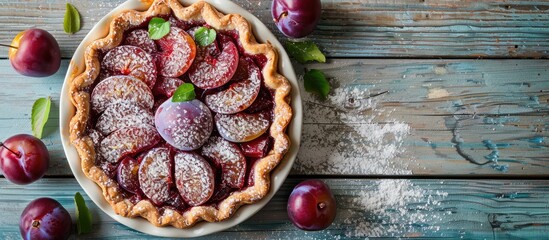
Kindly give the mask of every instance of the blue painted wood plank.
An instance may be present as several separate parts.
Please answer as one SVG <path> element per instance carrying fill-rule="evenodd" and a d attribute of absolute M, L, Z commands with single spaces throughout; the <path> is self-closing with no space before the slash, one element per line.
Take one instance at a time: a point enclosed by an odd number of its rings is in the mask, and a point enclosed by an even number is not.
<path fill-rule="evenodd" d="M 368 237 L 375 238 L 380 237 L 470 239 L 540 239 L 549 236 L 549 181 L 475 180 L 400 180 L 394 179 L 372 180 L 355 180 L 335 179 L 325 180 L 333 190 L 339 208 L 335 222 L 327 230 L 316 232 L 307 232 L 299 230 L 290 223 L 286 214 L 286 202 L 291 190 L 300 180 L 290 178 L 265 208 L 248 220 L 233 228 L 203 238 L 230 239 L 360 239 Z M 74 217 L 74 209 L 73 196 L 76 191 L 83 191 L 74 179 L 43 179 L 33 184 L 25 186 L 17 186 L 0 179 L 0 209 L 3 213 L 0 223 L 0 238 L 5 239 L 19 239 L 18 219 L 21 212 L 27 203 L 38 197 L 49 196 L 61 202 Z M 154 239 L 154 238 L 130 229 L 116 222 L 99 210 L 84 194 L 94 218 L 93 232 L 89 234 L 78 236 L 78 239 Z"/>
<path fill-rule="evenodd" d="M 547 58 L 549 54 L 549 3 L 545 1 L 519 1 L 489 0 L 464 2 L 455 0 L 444 1 L 390 0 L 322 0 L 323 8 L 320 24 L 309 38 L 318 43 L 329 57 L 451 57 L 470 58 L 485 57 L 506 58 L 510 57 Z M 60 42 L 63 57 L 71 57 L 74 50 L 86 34 L 99 19 L 124 0 L 71 1 L 81 12 L 83 25 L 81 31 L 73 35 L 68 35 L 63 32 L 62 23 L 66 1 L 59 0 L 41 1 L 19 1 L 0 0 L 0 23 L 3 31 L 0 31 L 0 42 L 9 43 L 17 33 L 30 27 L 43 28 L 51 32 Z M 271 0 L 254 1 L 236 0 L 234 1 L 258 17 L 281 41 L 286 39 L 277 29 L 273 22 L 270 10 Z M 7 51 L 2 51 L 0 56 L 7 57 Z"/>
<path fill-rule="evenodd" d="M 308 64 L 306 68 L 323 70 L 334 88 L 327 100 L 320 100 L 300 88 L 304 103 L 304 127 L 301 148 L 293 173 L 308 174 L 376 174 L 453 175 L 462 176 L 471 174 L 492 175 L 549 175 L 549 149 L 547 144 L 549 125 L 549 62 L 536 60 L 392 60 L 330 59 L 327 64 Z"/>
<path fill-rule="evenodd" d="M 468 175 L 545 176 L 549 174 L 549 151 L 548 146 L 549 112 L 549 60 L 402 60 L 331 60 L 326 64 L 310 65 L 306 67 L 323 69 L 335 88 L 327 101 L 321 101 L 301 89 L 305 107 L 302 146 L 292 174 L 371 175 L 412 175 L 461 176 Z M 59 93 L 68 61 L 63 61 L 62 69 L 55 75 L 44 79 L 24 77 L 14 72 L 7 60 L 0 60 L 0 85 L 8 87 L 0 88 L 0 138 L 4 139 L 18 133 L 31 133 L 30 122 L 30 110 L 34 100 L 40 97 L 51 96 L 53 101 L 52 111 L 45 130 L 45 142 L 52 156 L 52 165 L 47 176 L 72 176 L 61 146 L 58 125 Z M 365 103 L 367 108 L 361 112 L 346 106 L 349 96 Z M 367 95 L 387 91 L 388 93 L 366 100 Z M 397 147 L 398 151 L 383 155 L 383 150 Z M 369 138 L 377 133 L 386 140 Z M 296 64 L 300 75 L 303 68 Z M 470 161 L 487 164 L 481 166 Z M 393 139 L 396 133 L 401 139 Z"/>

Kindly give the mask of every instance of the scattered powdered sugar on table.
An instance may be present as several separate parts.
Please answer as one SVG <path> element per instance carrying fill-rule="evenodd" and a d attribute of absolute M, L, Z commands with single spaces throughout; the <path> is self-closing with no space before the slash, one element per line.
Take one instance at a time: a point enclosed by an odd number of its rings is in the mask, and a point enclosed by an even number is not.
<path fill-rule="evenodd" d="M 439 223 L 444 219 L 444 215 L 451 213 L 438 209 L 441 203 L 449 194 L 439 190 L 427 190 L 419 186 L 414 185 L 411 181 L 407 180 L 384 179 L 375 182 L 375 184 L 359 192 L 357 197 L 351 199 L 344 205 L 353 206 L 348 211 L 348 217 L 343 220 L 343 225 L 347 225 L 345 233 L 346 237 L 404 237 L 423 232 L 435 232 L 439 230 Z"/>
<path fill-rule="evenodd" d="M 376 108 L 378 101 L 384 97 L 383 95 L 375 96 L 379 92 L 371 92 L 365 86 L 348 84 L 333 89 L 329 97 L 325 101 L 320 100 L 310 93 L 302 92 L 305 112 L 301 146 L 294 169 L 302 173 L 327 174 L 411 174 L 407 167 L 411 160 L 397 162 L 398 158 L 411 159 L 405 156 L 406 150 L 403 146 L 404 139 L 410 134 L 411 129 L 408 123 L 391 120 L 389 111 Z"/>

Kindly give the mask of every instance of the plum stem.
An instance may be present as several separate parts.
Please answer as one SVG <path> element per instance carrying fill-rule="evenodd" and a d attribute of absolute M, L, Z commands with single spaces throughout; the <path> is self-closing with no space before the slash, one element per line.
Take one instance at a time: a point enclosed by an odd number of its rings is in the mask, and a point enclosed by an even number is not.
<path fill-rule="evenodd" d="M 319 209 L 324 209 L 326 206 L 327 205 L 323 202 L 320 202 L 318 205 Z"/>
<path fill-rule="evenodd" d="M 17 49 L 19 48 L 14 46 L 4 44 L 0 44 L 0 46 L 12 48 Z"/>
<path fill-rule="evenodd" d="M 19 158 L 21 157 L 21 153 L 20 152 L 16 152 L 9 148 L 5 145 L 4 146 L 3 142 L 0 142 L 0 147 L 4 147 L 5 148 L 9 151 L 14 154 Z"/>
<path fill-rule="evenodd" d="M 283 11 L 277 18 L 273 19 L 275 23 L 278 23 L 280 20 L 288 15 L 288 12 L 287 11 Z"/>
<path fill-rule="evenodd" d="M 32 227 L 37 228 L 40 226 L 40 221 L 36 220 L 33 220 L 32 223 Z"/>

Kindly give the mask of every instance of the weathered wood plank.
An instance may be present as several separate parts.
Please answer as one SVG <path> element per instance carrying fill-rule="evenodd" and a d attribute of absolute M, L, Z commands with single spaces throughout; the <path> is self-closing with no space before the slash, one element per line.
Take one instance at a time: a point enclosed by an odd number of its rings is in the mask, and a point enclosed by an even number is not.
<path fill-rule="evenodd" d="M 538 60 L 331 60 L 328 64 L 311 65 L 307 67 L 323 69 L 335 87 L 331 97 L 326 101 L 322 101 L 302 91 L 305 106 L 302 145 L 292 174 L 323 174 L 436 175 L 512 175 L 547 176 L 549 172 L 549 153 L 547 142 L 549 123 L 549 66 L 549 61 Z M 18 133 L 30 133 L 30 111 L 33 101 L 40 97 L 51 96 L 54 104 L 45 132 L 45 142 L 52 156 L 52 166 L 47 174 L 51 176 L 71 176 L 70 170 L 62 150 L 58 127 L 58 101 L 67 61 L 63 61 L 62 71 L 47 79 L 26 78 L 14 72 L 7 60 L 0 60 L 0 71 L 4 74 L 0 81 L 0 102 L 0 135 L 3 139 Z M 371 94 L 390 91 L 380 96 L 365 99 Z M 487 164 L 478 166 L 470 161 Z M 352 104 L 348 103 L 351 97 L 356 101 Z"/>
<path fill-rule="evenodd" d="M 327 64 L 314 64 L 306 67 L 322 69 L 335 87 L 327 101 L 322 101 L 301 90 L 304 102 L 304 128 L 301 148 L 294 169 L 301 174 L 338 174 L 342 172 L 358 174 L 383 174 L 446 175 L 489 174 L 545 175 L 549 173 L 549 153 L 547 142 L 549 123 L 549 81 L 548 62 L 532 60 L 483 60 L 454 60 L 448 61 L 430 60 L 332 60 Z"/>
<path fill-rule="evenodd" d="M 500 58 L 517 57 L 545 58 L 549 56 L 549 1 L 515 1 L 511 3 L 503 0 L 464 1 L 450 0 L 441 1 L 393 0 L 324 0 L 322 18 L 316 30 L 309 38 L 320 44 L 329 57 L 454 57 L 467 58 L 490 57 Z M 0 0 L 0 24 L 3 28 L 0 32 L 0 42 L 9 43 L 17 33 L 30 27 L 44 28 L 52 33 L 60 42 L 63 57 L 71 57 L 81 40 L 99 19 L 124 0 L 72 1 L 81 12 L 83 24 L 81 31 L 73 35 L 68 35 L 63 32 L 62 22 L 66 1 L 57 0 L 41 1 L 18 1 Z M 270 12 L 271 0 L 254 1 L 236 0 L 234 1 L 258 17 L 281 40 L 286 40 L 274 25 Z M 0 51 L 0 57 L 7 57 L 7 51 Z"/>
<path fill-rule="evenodd" d="M 327 239 L 376 237 L 493 239 L 523 238 L 528 239 L 541 239 L 549 235 L 549 181 L 519 181 L 498 180 L 486 181 L 464 180 L 353 180 L 337 179 L 325 180 L 331 187 L 338 203 L 338 214 L 332 226 L 326 230 L 318 232 L 307 232 L 296 229 L 289 221 L 286 212 L 287 199 L 291 190 L 300 180 L 290 178 L 267 206 L 250 219 L 235 227 L 208 237 L 220 239 Z M 18 220 L 21 212 L 27 203 L 38 197 L 48 196 L 58 200 L 74 215 L 73 195 L 77 191 L 83 191 L 74 179 L 44 179 L 28 186 L 17 186 L 0 178 L 0 208 L 4 214 L 0 221 L 0 236 L 4 239 L 19 239 Z M 77 237 L 81 239 L 109 238 L 124 239 L 146 238 L 146 235 L 130 229 L 114 221 L 98 208 L 84 195 L 94 217 L 93 233 Z"/>

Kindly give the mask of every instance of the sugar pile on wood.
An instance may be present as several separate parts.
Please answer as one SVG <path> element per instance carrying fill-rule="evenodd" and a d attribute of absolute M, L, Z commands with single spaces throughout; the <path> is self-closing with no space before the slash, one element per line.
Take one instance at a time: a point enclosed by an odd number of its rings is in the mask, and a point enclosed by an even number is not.
<path fill-rule="evenodd" d="M 384 96 L 370 97 L 372 93 L 363 86 L 347 85 L 335 88 L 327 99 L 323 101 L 308 93 L 302 92 L 305 111 L 301 147 L 294 169 L 304 174 L 411 174 L 407 167 L 411 160 L 405 156 L 406 150 L 403 144 L 404 138 L 410 134 L 410 126 L 405 123 L 390 120 L 390 112 L 376 108 L 377 102 Z M 399 158 L 407 159 L 404 161 L 395 161 Z M 382 123 L 377 123 L 382 119 Z"/>
<path fill-rule="evenodd" d="M 415 185 L 409 180 L 384 179 L 378 181 L 372 186 L 360 191 L 357 197 L 351 199 L 344 204 L 352 207 L 345 215 L 347 216 L 343 222 L 342 228 L 346 229 L 345 234 L 348 237 L 404 237 L 423 232 L 435 232 L 439 230 L 439 226 L 445 214 L 451 214 L 437 209 L 443 199 L 447 197 L 448 193 L 441 191 L 427 190 Z"/>

